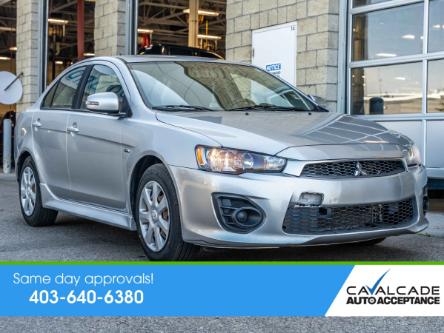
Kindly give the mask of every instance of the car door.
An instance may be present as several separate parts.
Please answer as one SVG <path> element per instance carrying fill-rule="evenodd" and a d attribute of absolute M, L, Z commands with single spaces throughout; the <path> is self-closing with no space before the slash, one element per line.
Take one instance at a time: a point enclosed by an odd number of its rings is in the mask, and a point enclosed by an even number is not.
<path fill-rule="evenodd" d="M 70 186 L 68 172 L 66 147 L 67 141 L 67 135 L 66 130 L 69 112 L 73 107 L 80 82 L 85 71 L 85 67 L 81 67 L 73 70 L 64 75 L 61 79 L 53 85 L 43 100 L 40 110 L 34 113 L 33 117 L 32 128 L 34 144 L 34 154 L 39 172 L 43 181 L 55 195 L 61 198 L 67 198 L 69 194 L 69 188 Z"/>
<path fill-rule="evenodd" d="M 84 84 L 83 93 L 79 93 L 78 112 L 70 112 L 67 131 L 68 168 L 71 181 L 71 199 L 76 201 L 119 210 L 125 210 L 125 184 L 123 174 L 123 151 L 121 129 L 121 121 L 118 116 L 98 113 L 86 109 L 86 98 L 92 94 L 102 92 L 115 92 L 123 101 L 125 97 L 120 80 L 116 73 L 117 69 L 111 65 L 97 64 L 92 67 Z"/>

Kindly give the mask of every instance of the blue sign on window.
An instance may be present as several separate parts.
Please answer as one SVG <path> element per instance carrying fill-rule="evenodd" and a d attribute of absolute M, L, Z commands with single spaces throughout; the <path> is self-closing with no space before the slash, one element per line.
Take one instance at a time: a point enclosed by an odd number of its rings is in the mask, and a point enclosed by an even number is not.
<path fill-rule="evenodd" d="M 277 64 L 272 64 L 266 65 L 266 71 L 271 72 L 273 72 L 280 71 L 282 66 L 281 67 L 281 63 L 275 63 Z"/>

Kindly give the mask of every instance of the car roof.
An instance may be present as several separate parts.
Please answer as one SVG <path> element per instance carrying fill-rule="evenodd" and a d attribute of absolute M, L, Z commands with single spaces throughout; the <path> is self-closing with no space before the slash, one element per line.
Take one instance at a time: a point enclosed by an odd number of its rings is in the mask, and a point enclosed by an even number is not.
<path fill-rule="evenodd" d="M 144 62 L 159 61 L 188 61 L 207 62 L 211 62 L 213 61 L 218 62 L 222 62 L 220 61 L 226 62 L 222 59 L 191 56 L 186 56 L 164 55 L 127 55 L 125 56 L 116 57 L 128 63 Z"/>
<path fill-rule="evenodd" d="M 105 56 L 91 57 L 80 61 L 74 64 L 75 66 L 93 64 L 97 61 L 108 61 L 115 62 L 116 60 L 128 63 L 158 62 L 179 61 L 186 61 L 203 62 L 212 63 L 210 62 L 219 63 L 234 64 L 236 65 L 251 66 L 251 64 L 246 62 L 229 61 L 222 59 L 202 57 L 192 56 L 185 56 L 163 55 L 121 55 L 117 56 Z"/>

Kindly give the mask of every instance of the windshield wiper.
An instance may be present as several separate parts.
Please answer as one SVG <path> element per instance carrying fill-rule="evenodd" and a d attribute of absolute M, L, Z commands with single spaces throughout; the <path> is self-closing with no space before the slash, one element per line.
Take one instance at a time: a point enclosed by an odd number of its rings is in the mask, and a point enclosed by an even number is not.
<path fill-rule="evenodd" d="M 159 106 L 155 106 L 151 108 L 154 110 L 165 111 L 169 111 L 173 112 L 178 111 L 178 112 L 186 110 L 187 111 L 216 111 L 216 110 L 208 108 L 202 106 L 188 105 L 163 105 Z"/>
<path fill-rule="evenodd" d="M 313 110 L 304 109 L 295 107 L 291 107 L 281 106 L 269 104 L 258 104 L 256 105 L 252 105 L 241 107 L 239 107 L 226 110 L 229 111 L 248 111 L 252 110 L 259 111 L 297 111 L 312 112 Z"/>

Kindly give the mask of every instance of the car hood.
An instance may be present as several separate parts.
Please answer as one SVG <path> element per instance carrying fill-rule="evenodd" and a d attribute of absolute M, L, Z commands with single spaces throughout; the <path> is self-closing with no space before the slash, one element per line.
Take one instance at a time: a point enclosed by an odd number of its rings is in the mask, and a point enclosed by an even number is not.
<path fill-rule="evenodd" d="M 260 152 L 274 155 L 290 147 L 329 145 L 356 145 L 360 147 L 367 146 L 367 151 L 370 144 L 377 148 L 386 145 L 404 145 L 409 143 L 406 138 L 391 131 L 376 123 L 337 113 L 329 112 L 294 112 L 262 111 L 260 112 L 176 112 L 172 113 L 162 112 L 157 112 L 157 119 L 162 122 L 202 134 L 214 140 L 222 146 Z"/>

